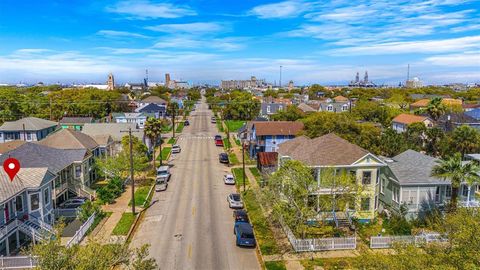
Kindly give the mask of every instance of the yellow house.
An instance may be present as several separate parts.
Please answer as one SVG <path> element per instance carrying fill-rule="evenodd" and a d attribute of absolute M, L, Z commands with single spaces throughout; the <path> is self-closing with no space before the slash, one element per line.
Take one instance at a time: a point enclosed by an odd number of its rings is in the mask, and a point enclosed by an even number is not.
<path fill-rule="evenodd" d="M 317 182 L 317 186 L 312 188 L 311 192 L 312 196 L 316 196 L 317 202 L 316 210 L 320 216 L 333 214 L 333 218 L 348 218 L 352 217 L 356 218 L 361 222 L 368 222 L 374 218 L 378 205 L 379 179 L 380 168 L 387 166 L 383 161 L 363 148 L 349 142 L 332 133 L 320 137 L 312 139 L 302 136 L 281 144 L 278 149 L 279 167 L 286 160 L 297 160 L 312 168 Z M 351 176 L 355 179 L 355 183 L 358 188 L 357 194 L 355 194 L 355 201 L 341 205 L 335 205 L 330 209 L 321 208 L 320 201 L 322 197 L 332 198 L 341 192 L 339 188 L 333 189 L 322 184 L 322 171 L 333 171 L 337 174 L 345 173 Z"/>

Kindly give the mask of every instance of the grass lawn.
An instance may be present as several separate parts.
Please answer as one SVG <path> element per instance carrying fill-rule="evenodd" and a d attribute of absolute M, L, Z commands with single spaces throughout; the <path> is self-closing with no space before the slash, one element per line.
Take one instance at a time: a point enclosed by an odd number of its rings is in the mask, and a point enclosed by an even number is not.
<path fill-rule="evenodd" d="M 231 153 L 228 155 L 229 157 L 230 164 L 235 165 L 240 164 L 240 162 L 237 158 L 235 154 L 236 153 Z"/>
<path fill-rule="evenodd" d="M 221 121 L 217 119 L 216 123 L 218 131 L 220 132 L 224 132 L 224 127 L 223 129 L 222 121 Z"/>
<path fill-rule="evenodd" d="M 235 183 L 238 189 L 242 188 L 243 190 L 243 172 L 242 168 L 234 168 L 233 167 L 232 172 L 235 178 Z M 247 186 L 249 185 L 248 181 L 247 176 L 245 176 L 246 178 L 245 185 Z"/>
<path fill-rule="evenodd" d="M 181 133 L 183 131 L 184 127 L 184 122 L 180 122 L 176 128 L 176 133 Z"/>
<path fill-rule="evenodd" d="M 244 124 L 247 121 L 241 120 L 226 120 L 225 122 L 230 132 L 235 132 L 239 130 Z"/>
<path fill-rule="evenodd" d="M 131 213 L 126 212 L 124 213 L 123 213 L 121 218 L 113 230 L 112 235 L 127 235 L 135 219 L 135 216 Z"/>
<path fill-rule="evenodd" d="M 162 150 L 161 154 L 162 160 L 167 160 L 167 159 L 169 156 L 171 151 L 171 147 L 163 147 Z M 160 158 L 160 156 L 158 156 L 157 159 L 158 161 Z"/>
<path fill-rule="evenodd" d="M 239 139 L 235 139 L 235 143 L 237 146 L 241 146 L 241 143 Z"/>
<path fill-rule="evenodd" d="M 172 128 L 172 126 L 170 125 L 166 127 L 164 126 L 162 126 L 162 133 L 167 133 L 171 132 Z"/>
<path fill-rule="evenodd" d="M 135 189 L 135 206 L 143 206 L 143 205 L 147 199 L 147 197 L 151 187 L 149 186 L 142 186 Z M 128 205 L 130 206 L 132 202 L 131 199 Z"/>
<path fill-rule="evenodd" d="M 286 270 L 285 262 L 283 261 L 267 261 L 266 263 L 265 261 L 265 266 L 266 270 Z"/>
<path fill-rule="evenodd" d="M 259 203 L 256 199 L 255 193 L 251 190 L 246 190 L 248 191 L 244 192 L 242 197 L 247 209 L 248 215 L 253 226 L 257 242 L 258 245 L 263 255 L 270 255 L 278 253 L 278 247 L 272 231 L 268 222 L 264 215 Z"/>
<path fill-rule="evenodd" d="M 354 269 L 353 264 L 356 258 L 349 257 L 346 257 L 342 258 L 317 258 L 312 260 L 310 259 L 300 261 L 302 265 L 303 266 L 304 266 L 306 270 L 313 270 L 315 266 L 319 266 L 326 270 L 339 269 Z"/>
<path fill-rule="evenodd" d="M 256 181 L 257 181 L 258 185 L 260 185 L 261 187 L 262 177 L 259 172 L 258 168 L 251 167 L 253 168 L 249 168 L 249 169 L 254 176 Z"/>
<path fill-rule="evenodd" d="M 172 137 L 168 140 L 168 144 L 172 144 L 171 145 L 175 144 L 177 139 Z"/>
<path fill-rule="evenodd" d="M 230 149 L 231 147 L 230 141 L 226 138 L 223 138 L 223 143 L 225 151 L 226 150 Z"/>

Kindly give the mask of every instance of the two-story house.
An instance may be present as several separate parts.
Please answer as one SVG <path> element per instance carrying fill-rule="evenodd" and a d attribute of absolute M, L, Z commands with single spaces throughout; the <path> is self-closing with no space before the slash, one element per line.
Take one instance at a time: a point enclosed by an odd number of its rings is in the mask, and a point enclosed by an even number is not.
<path fill-rule="evenodd" d="M 286 105 L 282 103 L 271 103 L 263 102 L 265 103 L 261 103 L 260 117 L 264 117 L 268 118 L 272 115 L 277 113 L 278 112 L 286 109 L 287 105 Z"/>
<path fill-rule="evenodd" d="M 136 124 L 139 128 L 143 129 L 145 125 L 146 121 L 149 117 L 155 117 L 155 114 L 149 113 L 139 113 L 135 112 L 137 113 L 113 113 L 112 116 L 115 123 L 132 123 Z"/>
<path fill-rule="evenodd" d="M 23 166 L 12 181 L 4 171 L 0 169 L 0 256 L 6 256 L 17 253 L 21 247 L 31 242 L 36 242 L 48 239 L 52 235 L 53 231 L 51 225 L 54 219 L 53 211 L 52 192 L 52 184 L 56 176 L 45 167 L 29 168 Z"/>
<path fill-rule="evenodd" d="M 32 141 L 38 141 L 44 138 L 49 134 L 55 131 L 58 127 L 58 123 L 51 121 L 34 117 L 27 117 L 16 121 L 6 122 L 0 127 L 0 143 L 8 142 L 13 140 Z"/>
<path fill-rule="evenodd" d="M 297 160 L 312 168 L 314 176 L 317 182 L 315 186 L 311 188 L 311 194 L 316 202 L 315 209 L 322 218 L 334 213 L 333 218 L 351 216 L 355 217 L 361 222 L 368 222 L 375 217 L 375 212 L 379 204 L 378 198 L 379 192 L 379 178 L 380 170 L 387 165 L 380 159 L 366 150 L 341 138 L 332 133 L 312 139 L 302 136 L 281 144 L 278 149 L 279 167 L 287 160 Z M 331 183 L 322 182 L 322 177 L 327 177 L 324 173 L 329 171 L 333 171 L 335 175 L 342 174 L 348 175 L 353 178 L 355 182 L 353 186 L 359 188 L 354 191 L 350 190 L 354 195 L 355 199 L 349 203 L 323 206 L 320 202 L 325 200 L 329 200 L 341 192 L 348 192 L 341 187 L 333 188 L 329 186 Z M 333 207 L 328 210 L 324 207 Z"/>
<path fill-rule="evenodd" d="M 394 118 L 392 121 L 392 129 L 399 133 L 403 133 L 407 130 L 409 125 L 415 123 L 422 123 L 428 128 L 434 127 L 433 126 L 433 122 L 430 118 L 426 116 L 409 114 L 402 113 Z"/>
<path fill-rule="evenodd" d="M 94 159 L 100 156 L 100 151 L 99 146 L 93 138 L 81 132 L 70 129 L 63 129 L 50 135 L 39 143 L 39 144 L 53 148 L 65 150 L 78 150 L 85 151 L 85 154 L 82 160 L 82 165 L 75 165 L 75 171 L 79 170 L 80 174 L 81 184 L 88 187 L 97 180 L 98 176 L 94 167 Z"/>
<path fill-rule="evenodd" d="M 287 141 L 291 140 L 295 138 L 299 132 L 303 130 L 304 125 L 302 122 L 294 121 L 266 121 L 262 122 L 253 122 L 249 140 L 250 144 L 249 152 L 251 157 L 256 158 L 257 152 L 276 152 L 280 144 Z"/>
<path fill-rule="evenodd" d="M 151 144 L 148 138 L 144 134 L 144 130 L 139 128 L 135 123 L 93 123 L 89 124 L 85 124 L 84 128 L 82 129 L 82 133 L 86 134 L 95 139 L 106 135 L 110 135 L 112 140 L 110 143 L 110 148 L 112 155 L 116 155 L 118 153 L 122 150 L 122 146 L 121 142 L 123 137 L 128 135 L 128 130 L 131 129 L 132 131 L 132 136 L 136 137 L 141 141 L 145 143 L 150 150 Z"/>

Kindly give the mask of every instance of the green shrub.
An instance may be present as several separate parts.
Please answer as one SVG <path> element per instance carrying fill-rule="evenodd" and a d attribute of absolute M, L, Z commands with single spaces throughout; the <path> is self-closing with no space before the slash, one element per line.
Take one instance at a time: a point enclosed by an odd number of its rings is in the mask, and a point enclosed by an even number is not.
<path fill-rule="evenodd" d="M 117 177 L 114 178 L 108 181 L 108 184 L 97 189 L 97 194 L 100 200 L 105 203 L 113 203 L 115 199 L 121 195 L 123 191 L 123 182 L 121 178 Z"/>
<path fill-rule="evenodd" d="M 98 203 L 90 201 L 86 201 L 80 208 L 79 215 L 79 219 L 83 222 L 85 222 L 93 213 L 97 212 L 97 215 L 101 216 L 103 213 Z"/>

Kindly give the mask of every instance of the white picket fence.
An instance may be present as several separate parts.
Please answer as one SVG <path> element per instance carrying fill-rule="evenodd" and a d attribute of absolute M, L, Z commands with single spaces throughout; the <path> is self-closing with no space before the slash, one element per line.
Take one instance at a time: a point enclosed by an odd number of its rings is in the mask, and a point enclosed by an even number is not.
<path fill-rule="evenodd" d="M 296 252 L 320 251 L 335 250 L 345 250 L 356 249 L 356 237 L 343 237 L 327 238 L 305 239 L 297 239 L 293 233 L 287 225 L 280 219 L 280 223 L 290 242 L 292 246 Z"/>
<path fill-rule="evenodd" d="M 71 247 L 73 245 L 80 243 L 81 241 L 84 237 L 86 233 L 90 228 L 94 221 L 96 216 L 96 213 L 93 213 L 87 220 L 77 231 L 73 237 L 68 241 L 66 245 L 67 247 Z"/>
<path fill-rule="evenodd" d="M 1 256 L 0 259 L 0 269 L 30 269 L 35 267 L 36 265 L 35 257 L 29 256 L 9 256 L 5 257 Z"/>
<path fill-rule="evenodd" d="M 434 242 L 439 243 L 447 242 L 448 240 L 440 235 L 439 233 L 426 233 L 428 234 L 423 234 L 415 236 L 407 235 L 409 236 L 372 236 L 370 239 L 370 248 L 374 249 L 391 248 L 396 243 L 408 244 L 412 244 L 418 246 L 423 244 L 430 243 Z"/>

